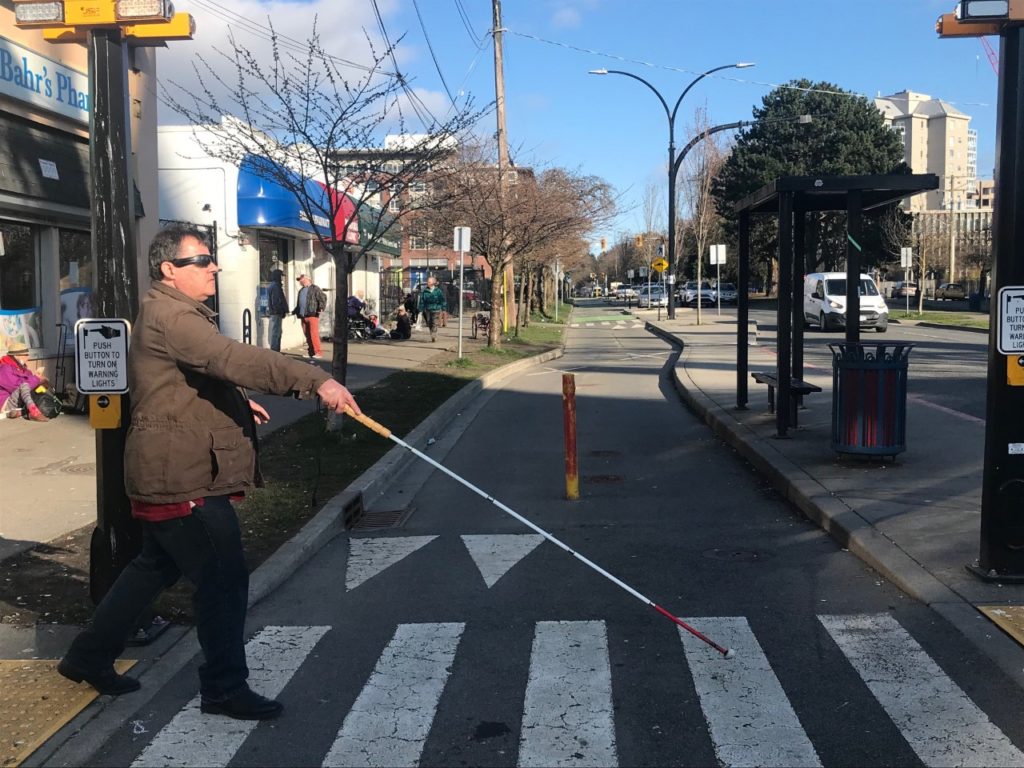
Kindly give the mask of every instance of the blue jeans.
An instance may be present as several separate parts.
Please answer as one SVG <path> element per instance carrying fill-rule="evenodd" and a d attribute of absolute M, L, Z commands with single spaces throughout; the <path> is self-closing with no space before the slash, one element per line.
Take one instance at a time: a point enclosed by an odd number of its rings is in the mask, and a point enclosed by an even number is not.
<path fill-rule="evenodd" d="M 193 597 L 198 639 L 206 660 L 199 668 L 200 690 L 203 697 L 214 700 L 226 699 L 245 688 L 248 675 L 244 645 L 244 628 L 248 595 L 248 576 L 237 517 L 227 496 L 209 497 L 188 516 L 160 522 L 143 521 L 143 543 L 141 552 L 122 572 L 98 606 L 89 626 L 76 637 L 67 655 L 69 661 L 84 671 L 99 673 L 111 668 L 114 660 L 123 653 L 126 641 L 142 615 L 163 590 L 173 585 L 183 573 L 195 587 Z"/>
<path fill-rule="evenodd" d="M 281 347 L 283 315 L 269 315 L 268 324 L 269 348 L 275 351 L 280 351 Z"/>

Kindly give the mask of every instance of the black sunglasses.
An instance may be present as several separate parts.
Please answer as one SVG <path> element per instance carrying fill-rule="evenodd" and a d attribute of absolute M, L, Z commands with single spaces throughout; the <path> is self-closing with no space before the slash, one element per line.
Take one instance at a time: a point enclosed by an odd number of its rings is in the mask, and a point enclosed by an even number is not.
<path fill-rule="evenodd" d="M 208 253 L 195 255 L 191 257 L 174 259 L 170 262 L 176 267 L 180 268 L 191 265 L 195 265 L 201 268 L 205 268 L 211 264 L 216 264 L 216 260 L 214 256 Z"/>

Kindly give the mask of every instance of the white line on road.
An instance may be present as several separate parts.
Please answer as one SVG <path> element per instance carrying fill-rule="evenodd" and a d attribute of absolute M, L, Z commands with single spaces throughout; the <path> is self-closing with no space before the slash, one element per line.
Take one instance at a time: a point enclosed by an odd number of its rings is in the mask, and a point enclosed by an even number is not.
<path fill-rule="evenodd" d="M 563 766 L 614 766 L 618 764 L 614 728 L 611 691 L 611 675 L 605 626 L 603 621 L 547 622 L 536 623 L 524 707 L 518 765 L 551 768 Z"/>
<path fill-rule="evenodd" d="M 345 719 L 336 739 L 323 763 L 324 767 L 345 766 L 378 766 L 399 768 L 417 766 L 442 693 L 451 671 L 451 667 L 465 625 L 461 623 L 400 624 L 393 638 L 379 658 L 374 670 Z"/>
<path fill-rule="evenodd" d="M 928 766 L 1024 766 L 1024 756 L 927 654 L 893 617 L 885 614 L 846 616 L 822 616 L 818 618 L 921 760 Z"/>
<path fill-rule="evenodd" d="M 543 375 L 547 373 L 567 373 L 584 369 L 588 366 L 574 366 L 576 367 L 559 368 L 543 367 L 542 370 L 535 372 L 526 374 L 526 376 L 532 376 Z"/>
<path fill-rule="evenodd" d="M 241 721 L 222 716 L 203 714 L 200 710 L 200 696 L 196 697 L 165 726 L 132 764 L 137 768 L 170 766 L 197 767 L 226 766 L 257 725 L 257 721 Z M 277 697 L 314 647 L 330 628 L 326 626 L 311 626 L 291 627 L 269 626 L 264 628 L 246 644 L 246 654 L 250 672 L 249 683 L 255 691 L 271 698 Z"/>
<path fill-rule="evenodd" d="M 721 644 L 736 651 L 736 657 L 725 661 L 720 654 L 682 628 L 679 632 L 718 760 L 724 766 L 821 766 L 820 761 L 746 619 L 742 617 L 686 619 Z"/>
<path fill-rule="evenodd" d="M 918 395 L 908 394 L 907 399 L 912 402 L 928 407 L 951 416 L 957 417 L 963 420 L 982 425 L 986 424 L 986 420 L 938 404 L 930 401 Z"/>

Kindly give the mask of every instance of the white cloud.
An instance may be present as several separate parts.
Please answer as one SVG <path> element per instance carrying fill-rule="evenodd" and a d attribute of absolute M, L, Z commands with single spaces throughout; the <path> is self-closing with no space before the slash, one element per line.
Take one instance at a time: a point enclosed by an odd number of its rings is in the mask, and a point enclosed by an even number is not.
<path fill-rule="evenodd" d="M 235 81 L 235 65 L 222 56 L 232 52 L 231 35 L 237 45 L 250 51 L 269 66 L 272 60 L 270 36 L 271 25 L 281 41 L 283 52 L 303 60 L 314 23 L 322 44 L 329 53 L 357 66 L 340 65 L 340 72 L 354 81 L 367 75 L 364 69 L 373 63 L 367 37 L 371 40 L 379 55 L 385 51 L 372 5 L 363 0 L 176 0 L 176 11 L 191 13 L 196 23 L 194 39 L 190 41 L 173 41 L 157 53 L 157 73 L 161 86 L 176 84 L 192 92 L 199 92 L 200 85 L 193 67 L 201 56 L 228 84 Z M 418 60 L 417 51 L 408 43 L 403 43 L 395 51 L 399 66 L 408 79 L 416 79 L 410 66 Z M 395 0 L 377 0 L 392 44 L 405 31 L 393 23 Z M 437 92 L 418 89 L 415 94 L 441 119 L 447 110 L 447 98 Z M 185 119 L 169 108 L 161 104 L 159 118 L 162 124 L 182 123 Z M 409 130 L 417 130 L 415 114 L 402 107 L 409 119 Z M 385 71 L 394 71 L 394 65 L 389 61 L 382 66 Z M 176 99 L 182 95 L 170 88 Z"/>
<path fill-rule="evenodd" d="M 551 22 L 554 27 L 559 28 L 574 28 L 579 26 L 582 22 L 582 18 L 580 14 L 575 8 L 567 7 L 563 7 L 556 10 L 552 17 Z"/>

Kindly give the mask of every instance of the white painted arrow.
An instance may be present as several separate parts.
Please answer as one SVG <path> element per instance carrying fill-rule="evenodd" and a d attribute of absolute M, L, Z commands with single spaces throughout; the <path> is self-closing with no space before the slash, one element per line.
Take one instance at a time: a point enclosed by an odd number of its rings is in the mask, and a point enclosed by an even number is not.
<path fill-rule="evenodd" d="M 435 539 L 437 536 L 412 536 L 405 537 L 355 538 L 350 540 L 350 548 L 346 578 L 346 589 L 351 590 Z"/>
<path fill-rule="evenodd" d="M 493 586 L 504 574 L 542 542 L 545 537 L 535 534 L 507 534 L 503 535 L 463 535 L 462 538 L 470 554 L 489 588 Z"/>

